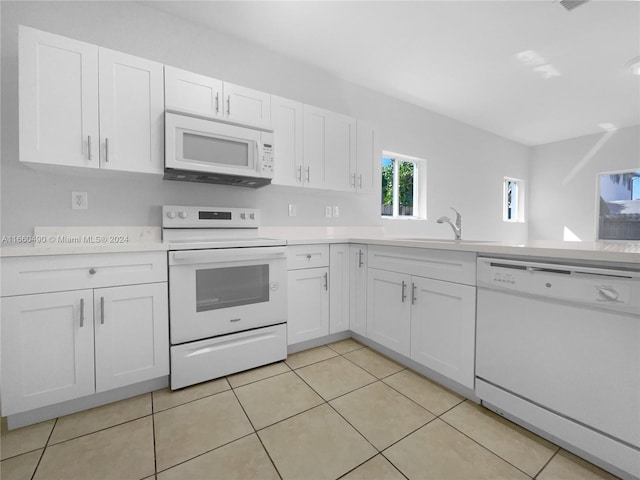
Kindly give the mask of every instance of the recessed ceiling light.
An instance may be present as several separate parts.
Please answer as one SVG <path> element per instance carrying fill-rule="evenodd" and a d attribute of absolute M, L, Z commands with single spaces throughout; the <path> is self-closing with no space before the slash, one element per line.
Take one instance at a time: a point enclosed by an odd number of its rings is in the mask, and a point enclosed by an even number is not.
<path fill-rule="evenodd" d="M 626 67 L 630 69 L 631 72 L 635 75 L 640 75 L 640 56 L 639 56 L 630 60 L 630 61 L 626 63 Z"/>

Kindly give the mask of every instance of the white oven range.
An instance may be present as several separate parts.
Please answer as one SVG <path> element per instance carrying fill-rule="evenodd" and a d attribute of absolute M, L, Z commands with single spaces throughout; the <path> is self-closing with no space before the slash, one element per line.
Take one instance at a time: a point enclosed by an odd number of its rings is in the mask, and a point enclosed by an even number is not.
<path fill-rule="evenodd" d="M 177 389 L 284 359 L 287 355 L 286 324 L 286 253 L 284 241 L 258 237 L 259 209 L 180 206 L 163 206 L 163 242 L 168 243 L 170 319 L 171 389 Z"/>

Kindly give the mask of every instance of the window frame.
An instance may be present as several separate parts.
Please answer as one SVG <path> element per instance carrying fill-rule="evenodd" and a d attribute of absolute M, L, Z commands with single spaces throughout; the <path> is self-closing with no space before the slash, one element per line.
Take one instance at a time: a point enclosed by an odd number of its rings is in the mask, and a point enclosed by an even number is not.
<path fill-rule="evenodd" d="M 601 209 L 600 199 L 602 194 L 601 189 L 601 177 L 607 175 L 619 175 L 638 172 L 640 171 L 640 167 L 614 171 L 596 172 L 596 194 L 595 199 L 596 203 L 595 208 L 595 241 L 600 242 L 636 242 L 639 240 L 629 239 L 617 239 L 609 238 L 605 239 L 601 238 L 601 226 L 600 222 L 601 216 Z"/>
<path fill-rule="evenodd" d="M 392 215 L 384 215 L 380 212 L 381 219 L 422 220 L 426 220 L 426 160 L 420 158 L 388 151 L 383 151 L 379 161 L 382 167 L 382 159 L 392 159 L 394 167 L 393 174 Z M 414 165 L 413 184 L 413 215 L 399 215 L 399 167 L 401 163 L 411 163 Z M 380 206 L 382 206 L 382 198 L 380 198 Z M 382 173 L 379 174 L 381 179 Z"/>
<path fill-rule="evenodd" d="M 512 177 L 507 177 L 505 176 L 503 180 L 503 222 L 510 223 L 525 223 L 525 185 L 523 180 Z M 512 193 L 512 207 L 509 206 L 509 184 L 515 184 L 515 200 Z M 509 210 L 512 210 L 512 217 L 509 219 Z"/>

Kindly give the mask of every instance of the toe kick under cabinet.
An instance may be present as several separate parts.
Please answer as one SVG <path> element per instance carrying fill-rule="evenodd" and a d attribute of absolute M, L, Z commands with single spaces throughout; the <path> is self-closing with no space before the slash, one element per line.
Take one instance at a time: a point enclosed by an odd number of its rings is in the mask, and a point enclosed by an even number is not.
<path fill-rule="evenodd" d="M 168 375 L 169 371 L 168 344 L 168 315 L 166 254 L 162 252 L 135 252 L 2 258 L 1 339 L 2 415 L 7 416 Z"/>

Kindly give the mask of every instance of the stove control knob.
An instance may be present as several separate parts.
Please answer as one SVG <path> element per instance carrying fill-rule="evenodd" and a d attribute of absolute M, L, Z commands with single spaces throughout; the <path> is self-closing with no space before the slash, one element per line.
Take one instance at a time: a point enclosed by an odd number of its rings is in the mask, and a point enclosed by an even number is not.
<path fill-rule="evenodd" d="M 241 219 L 246 219 L 246 213 L 241 213 L 240 215 Z"/>
<path fill-rule="evenodd" d="M 167 213 L 167 217 L 171 219 L 175 218 L 176 216 L 176 212 L 174 211 L 168 211 Z"/>
<path fill-rule="evenodd" d="M 179 211 L 178 214 L 179 217 L 183 219 L 187 218 L 187 212 L 185 211 Z"/>
<path fill-rule="evenodd" d="M 250 219 L 253 219 L 251 220 L 255 219 L 255 215 L 254 213 L 250 213 Z"/>

